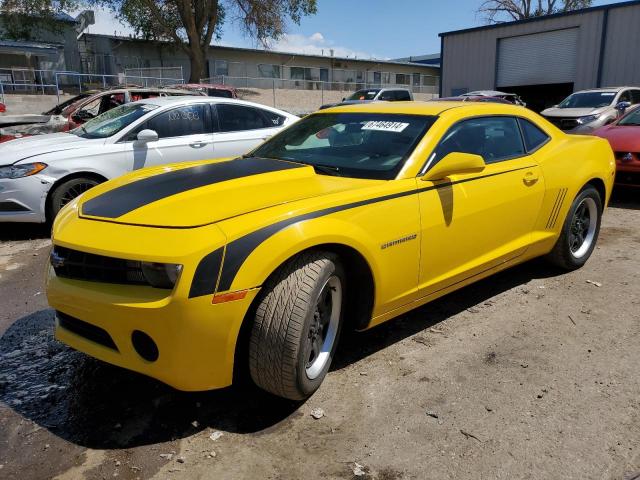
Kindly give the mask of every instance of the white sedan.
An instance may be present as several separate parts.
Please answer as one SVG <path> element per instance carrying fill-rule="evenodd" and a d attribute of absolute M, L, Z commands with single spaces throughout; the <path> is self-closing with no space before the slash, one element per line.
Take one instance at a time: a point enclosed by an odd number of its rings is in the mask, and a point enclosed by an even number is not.
<path fill-rule="evenodd" d="M 78 195 L 99 183 L 136 169 L 168 163 L 234 156 L 246 153 L 299 118 L 284 111 L 253 103 L 228 98 L 198 97 L 169 97 L 148 99 L 119 106 L 89 121 L 71 132 L 48 134 L 13 140 L 0 145 L 0 221 L 43 223 L 54 218 L 60 208 Z"/>

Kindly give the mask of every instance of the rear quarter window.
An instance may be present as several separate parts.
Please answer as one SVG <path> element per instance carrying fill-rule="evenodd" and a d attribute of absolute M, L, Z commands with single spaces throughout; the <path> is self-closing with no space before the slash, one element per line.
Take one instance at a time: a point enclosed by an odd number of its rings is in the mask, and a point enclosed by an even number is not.
<path fill-rule="evenodd" d="M 522 131 L 525 145 L 527 152 L 531 152 L 537 149 L 549 140 L 549 136 L 539 128 L 531 122 L 522 118 L 518 119 Z"/>

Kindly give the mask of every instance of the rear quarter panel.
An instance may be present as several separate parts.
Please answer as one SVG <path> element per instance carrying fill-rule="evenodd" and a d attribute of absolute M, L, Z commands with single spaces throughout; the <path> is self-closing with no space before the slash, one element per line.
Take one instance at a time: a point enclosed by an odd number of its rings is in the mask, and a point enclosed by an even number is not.
<path fill-rule="evenodd" d="M 600 181 L 605 189 L 605 198 L 603 198 L 603 206 L 607 205 L 611 195 L 615 173 L 615 158 L 607 141 L 599 138 L 590 136 L 568 135 L 558 130 L 545 148 L 545 154 L 540 156 L 539 161 L 545 183 L 545 195 L 535 229 L 538 242 L 531 251 L 535 254 L 544 254 L 551 250 L 561 230 L 573 200 L 587 183 Z"/>

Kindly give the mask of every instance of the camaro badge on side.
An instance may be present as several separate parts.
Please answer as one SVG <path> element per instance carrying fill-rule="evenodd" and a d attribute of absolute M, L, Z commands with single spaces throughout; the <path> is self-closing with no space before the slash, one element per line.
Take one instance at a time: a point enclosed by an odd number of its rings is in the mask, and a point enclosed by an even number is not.
<path fill-rule="evenodd" d="M 385 243 L 381 245 L 381 249 L 385 249 L 403 243 L 413 240 L 417 238 L 417 234 L 414 234 L 407 236 Z"/>

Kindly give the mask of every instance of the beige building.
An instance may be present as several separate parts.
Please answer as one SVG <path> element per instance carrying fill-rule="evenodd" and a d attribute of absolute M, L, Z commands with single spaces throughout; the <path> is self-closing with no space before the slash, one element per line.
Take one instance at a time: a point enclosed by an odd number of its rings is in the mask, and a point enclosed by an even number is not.
<path fill-rule="evenodd" d="M 325 55 L 307 55 L 254 49 L 214 46 L 210 50 L 207 66 L 208 73 L 207 78 L 214 79 L 240 87 L 261 86 L 268 89 L 275 82 L 298 82 L 310 87 L 331 89 L 330 84 L 349 84 L 349 90 L 362 87 L 403 85 L 418 93 L 437 93 L 438 87 L 439 69 L 418 63 L 333 57 L 328 49 Z M 184 78 L 189 78 L 189 58 L 178 48 L 168 43 L 96 34 L 84 34 L 78 41 L 84 71 L 111 74 L 133 69 L 155 69 L 171 67 L 182 67 Z"/>

